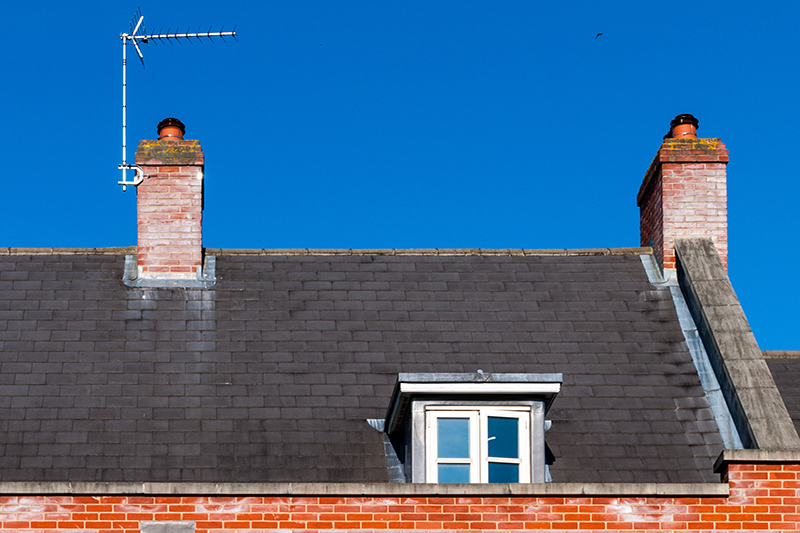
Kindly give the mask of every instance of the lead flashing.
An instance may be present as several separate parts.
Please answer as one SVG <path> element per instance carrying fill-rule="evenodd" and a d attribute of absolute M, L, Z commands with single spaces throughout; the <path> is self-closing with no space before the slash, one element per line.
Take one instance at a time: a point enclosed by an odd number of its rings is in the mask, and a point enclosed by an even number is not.
<path fill-rule="evenodd" d="M 207 289 L 213 287 L 216 283 L 216 256 L 205 255 L 202 271 L 197 279 L 175 279 L 154 277 L 138 278 L 137 257 L 135 254 L 125 255 L 125 268 L 122 282 L 127 286 L 133 288 L 190 288 L 194 289 L 203 288 Z"/>
<path fill-rule="evenodd" d="M 527 374 L 519 373 L 510 374 L 498 373 L 486 373 L 479 371 L 475 373 L 399 373 L 394 387 L 385 419 L 385 432 L 390 434 L 397 430 L 404 417 L 405 411 L 412 397 L 422 395 L 453 398 L 454 397 L 466 397 L 473 398 L 480 395 L 511 396 L 518 398 L 541 398 L 545 402 L 545 413 L 560 390 L 564 375 L 557 373 Z"/>
<path fill-rule="evenodd" d="M 473 383 L 518 384 L 534 385 L 545 384 L 562 384 L 564 375 L 560 373 L 485 373 L 480 370 L 475 373 L 398 373 L 397 383 L 431 384 L 436 383 L 459 384 Z"/>
<path fill-rule="evenodd" d="M 670 272 L 663 276 L 656 262 L 655 257 L 651 255 L 642 255 L 641 259 L 650 283 L 659 288 L 668 288 L 672 297 L 679 323 L 702 386 L 705 393 L 721 436 L 724 446 L 731 449 L 739 449 L 743 448 L 742 438 L 726 401 L 712 363 L 700 337 L 698 330 L 674 273 Z"/>

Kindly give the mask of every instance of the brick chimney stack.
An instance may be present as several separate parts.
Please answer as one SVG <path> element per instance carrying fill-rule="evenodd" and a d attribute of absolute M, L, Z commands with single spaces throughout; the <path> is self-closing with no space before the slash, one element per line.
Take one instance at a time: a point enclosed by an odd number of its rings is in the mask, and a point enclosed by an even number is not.
<path fill-rule="evenodd" d="M 652 246 L 664 272 L 676 270 L 674 239 L 682 237 L 711 237 L 727 270 L 727 206 L 726 167 L 728 160 L 728 151 L 720 139 L 698 139 L 696 133 L 698 122 L 692 115 L 684 114 L 676 117 L 671 123 L 671 128 L 644 177 L 637 199 L 640 212 L 641 246 Z"/>
<path fill-rule="evenodd" d="M 204 156 L 198 140 L 183 140 L 186 126 L 177 119 L 167 118 L 158 124 L 159 140 L 140 140 L 135 158 L 136 164 L 142 168 L 146 177 L 137 187 L 138 244 L 137 267 L 138 278 L 145 280 L 195 280 L 201 278 L 203 260 L 202 229 Z"/>

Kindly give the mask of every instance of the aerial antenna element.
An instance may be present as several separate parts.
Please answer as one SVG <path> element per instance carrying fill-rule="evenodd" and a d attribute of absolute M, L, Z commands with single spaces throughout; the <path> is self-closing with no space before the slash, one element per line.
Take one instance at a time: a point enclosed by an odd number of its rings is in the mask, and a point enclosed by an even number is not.
<path fill-rule="evenodd" d="M 218 37 L 225 41 L 225 37 L 232 37 L 236 41 L 236 30 L 214 32 L 210 31 L 200 32 L 171 33 L 171 28 L 165 33 L 148 34 L 143 24 L 144 17 L 138 7 L 130 24 L 130 33 L 123 33 L 119 36 L 122 41 L 122 65 L 123 69 L 122 76 L 122 162 L 118 167 L 122 172 L 122 180 L 118 182 L 125 192 L 127 185 L 138 186 L 145 178 L 142 168 L 137 165 L 127 163 L 127 145 L 126 141 L 127 113 L 127 78 L 126 74 L 127 68 L 127 45 L 132 45 L 144 68 L 144 60 L 142 51 L 139 43 L 151 43 L 176 42 L 180 43 L 184 40 L 191 42 L 193 38 L 201 42 L 205 37 L 213 42 L 213 37 Z M 135 170 L 135 177 L 131 182 L 127 178 L 127 170 Z"/>

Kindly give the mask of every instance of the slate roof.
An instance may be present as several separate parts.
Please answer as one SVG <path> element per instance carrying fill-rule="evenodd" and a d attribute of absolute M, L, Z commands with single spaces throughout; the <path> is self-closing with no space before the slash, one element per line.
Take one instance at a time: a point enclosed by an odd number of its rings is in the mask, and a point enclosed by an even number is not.
<path fill-rule="evenodd" d="M 800 432 L 800 352 L 765 352 L 767 363 L 786 406 L 798 432 Z"/>
<path fill-rule="evenodd" d="M 212 289 L 132 289 L 122 285 L 123 254 L 78 253 L 0 256 L 0 481 L 203 481 L 208 482 L 387 481 L 382 435 L 365 421 L 383 418 L 398 372 L 446 372 L 563 373 L 564 385 L 548 416 L 554 423 L 546 438 L 557 459 L 551 470 L 556 482 L 717 482 L 711 467 L 723 446 L 682 335 L 668 289 L 651 286 L 638 255 L 303 255 L 217 253 L 217 285 Z"/>

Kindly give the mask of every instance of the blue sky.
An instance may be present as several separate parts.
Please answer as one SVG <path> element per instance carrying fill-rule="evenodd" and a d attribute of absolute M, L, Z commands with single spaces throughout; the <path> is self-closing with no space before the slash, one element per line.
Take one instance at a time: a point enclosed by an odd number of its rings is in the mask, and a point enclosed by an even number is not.
<path fill-rule="evenodd" d="M 474 0 L 140 1 L 148 30 L 237 27 L 240 42 L 145 46 L 145 70 L 129 50 L 128 81 L 129 160 L 139 139 L 155 139 L 155 126 L 163 117 L 176 116 L 187 125 L 187 138 L 200 140 L 206 155 L 205 246 L 225 248 L 414 248 L 418 247 L 547 248 L 629 247 L 639 245 L 636 192 L 673 116 L 690 112 L 700 119 L 700 137 L 719 137 L 728 145 L 730 275 L 762 349 L 800 349 L 796 333 L 798 200 L 800 187 L 795 156 L 800 135 L 797 99 L 800 2 L 697 2 Z M 0 86 L 0 202 L 0 247 L 100 247 L 135 245 L 135 192 L 117 187 L 121 154 L 121 40 L 138 3 L 98 2 L 4 2 L 0 47 L 5 75 Z"/>

